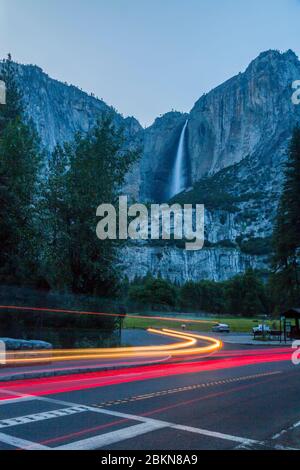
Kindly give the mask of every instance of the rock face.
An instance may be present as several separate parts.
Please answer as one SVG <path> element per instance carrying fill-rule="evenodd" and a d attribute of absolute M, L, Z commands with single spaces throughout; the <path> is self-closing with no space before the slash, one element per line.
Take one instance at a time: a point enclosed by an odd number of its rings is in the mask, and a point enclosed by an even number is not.
<path fill-rule="evenodd" d="M 272 164 L 272 159 L 280 157 L 280 149 L 284 146 L 292 128 L 300 118 L 300 109 L 292 103 L 292 82 L 300 76 L 300 63 L 296 55 L 291 50 L 282 55 L 276 51 L 269 51 L 262 54 L 249 65 L 245 72 L 234 77 L 208 94 L 199 99 L 190 113 L 189 134 L 189 141 L 188 145 L 191 150 L 192 172 L 193 180 L 197 181 L 206 173 L 216 172 L 225 167 L 241 161 L 248 155 L 258 155 L 261 162 L 267 164 Z"/>
<path fill-rule="evenodd" d="M 239 249 L 223 248 L 216 248 L 204 249 L 192 252 L 182 249 L 171 247 L 149 247 L 136 245 L 124 248 L 122 255 L 123 263 L 128 279 L 131 281 L 138 277 L 142 277 L 149 273 L 155 276 L 160 275 L 165 278 L 180 285 L 187 281 L 191 280 L 195 281 L 203 279 L 208 279 L 216 281 L 223 281 L 229 279 L 233 274 L 238 274 L 243 272 L 248 268 L 258 268 L 262 270 L 266 269 L 266 258 L 261 256 L 253 256 L 242 253 Z"/>
<path fill-rule="evenodd" d="M 189 171 L 190 189 L 177 197 L 178 202 L 204 203 L 206 207 L 205 219 L 206 247 L 200 252 L 188 253 L 175 247 L 154 247 L 150 244 L 128 245 L 125 262 L 126 272 L 131 279 L 138 275 L 144 275 L 149 271 L 180 282 L 189 279 L 224 279 L 243 271 L 249 266 L 265 270 L 274 218 L 283 180 L 283 166 L 292 129 L 300 119 L 300 107 L 292 103 L 292 82 L 300 79 L 300 61 L 293 52 L 268 51 L 259 55 L 248 67 L 245 72 L 237 75 L 200 98 L 189 114 L 170 112 L 155 120 L 152 126 L 144 130 L 134 118 L 124 118 L 101 100 L 87 94 L 77 88 L 51 79 L 39 67 L 16 65 L 16 75 L 23 93 L 27 115 L 32 118 L 40 134 L 43 143 L 50 152 L 56 143 L 71 140 L 76 131 L 88 131 L 95 123 L 98 118 L 111 111 L 116 125 L 124 127 L 128 145 L 139 146 L 143 149 L 142 158 L 128 175 L 124 192 L 141 201 L 165 201 L 169 190 L 171 171 L 173 167 L 181 131 L 188 118 L 185 143 L 186 167 Z"/>
<path fill-rule="evenodd" d="M 22 93 L 26 115 L 32 120 L 38 132 L 44 147 L 49 155 L 57 143 L 71 142 L 76 132 L 87 132 L 102 118 L 106 115 L 112 116 L 114 124 L 119 127 L 123 126 L 128 145 L 141 147 L 143 129 L 137 120 L 133 117 L 124 118 L 111 107 L 107 105 L 104 101 L 86 93 L 75 86 L 60 82 L 51 78 L 39 67 L 31 65 L 14 64 L 17 82 Z M 128 175 L 124 193 L 128 193 L 137 199 L 140 188 L 140 178 L 139 167 L 135 166 L 132 172 Z M 0 61 L 0 73 L 2 65 Z"/>
<path fill-rule="evenodd" d="M 60 82 L 51 78 L 37 66 L 14 64 L 17 81 L 23 97 L 26 113 L 33 121 L 44 145 L 51 152 L 56 144 L 71 141 L 76 132 L 87 132 L 96 124 L 97 120 L 102 118 L 104 114 L 110 113 L 113 117 L 115 123 L 120 126 L 124 126 L 126 135 L 130 141 L 142 128 L 136 119 L 131 117 L 125 119 L 112 108 L 103 101 L 95 97 L 84 92 L 77 87 Z"/>
<path fill-rule="evenodd" d="M 192 188 L 178 196 L 175 201 L 183 203 L 204 203 L 206 207 L 205 216 L 205 238 L 210 248 L 188 258 L 188 264 L 195 267 L 194 259 L 202 259 L 202 267 L 192 268 L 185 277 L 219 279 L 241 272 L 245 269 L 245 257 L 252 267 L 264 270 L 271 247 L 271 237 L 276 210 L 282 187 L 284 166 L 290 137 L 294 126 L 300 122 L 300 107 L 292 103 L 292 83 L 300 78 L 300 61 L 291 50 L 282 54 L 276 51 L 268 51 L 261 54 L 241 73 L 200 98 L 188 115 L 173 113 L 156 121 L 146 132 L 143 159 L 141 166 L 141 182 L 146 181 L 141 187 L 142 196 L 154 200 L 162 200 L 161 188 L 168 187 L 176 146 L 184 121 L 188 119 L 186 146 Z M 149 261 L 152 272 L 160 272 L 165 278 L 179 266 L 186 272 L 185 265 L 186 253 L 181 256 L 175 251 L 172 259 L 176 260 L 177 265 L 165 267 L 167 263 L 156 262 L 156 268 L 153 256 Z M 222 255 L 225 271 L 215 259 L 220 249 L 215 245 L 231 247 L 230 255 L 227 247 L 227 257 Z M 152 153 L 152 147 L 154 140 L 156 147 Z M 146 256 L 139 253 L 141 260 Z M 205 255 L 211 251 L 211 257 Z"/>
<path fill-rule="evenodd" d="M 185 121 L 188 117 L 187 146 L 191 171 L 191 181 L 194 183 L 206 175 L 215 173 L 222 169 L 239 162 L 249 156 L 258 159 L 261 164 L 272 166 L 280 165 L 293 127 L 300 121 L 300 106 L 295 106 L 292 102 L 292 82 L 300 78 L 300 61 L 292 50 L 283 54 L 272 50 L 260 54 L 248 67 L 245 72 L 237 75 L 200 98 L 187 116 L 177 113 L 170 113 L 155 121 L 154 125 L 146 129 L 143 161 L 141 165 L 142 181 L 147 180 L 141 189 L 143 195 L 155 199 L 158 185 L 168 185 L 168 178 L 174 157 L 174 146 L 178 141 L 180 132 Z M 163 168 L 162 172 L 156 169 Z"/>
<path fill-rule="evenodd" d="M 143 155 L 140 163 L 141 181 L 140 195 L 142 199 L 160 201 L 166 201 L 168 197 L 168 192 L 171 173 L 182 127 L 188 115 L 177 112 L 170 112 L 155 120 L 154 124 L 144 131 L 143 146 Z"/>

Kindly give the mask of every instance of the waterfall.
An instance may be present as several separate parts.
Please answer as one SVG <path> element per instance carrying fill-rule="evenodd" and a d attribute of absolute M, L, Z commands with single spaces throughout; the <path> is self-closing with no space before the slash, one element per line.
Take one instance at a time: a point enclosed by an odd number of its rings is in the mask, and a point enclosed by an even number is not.
<path fill-rule="evenodd" d="M 181 132 L 177 151 L 175 160 L 175 164 L 173 168 L 170 187 L 170 198 L 181 192 L 185 187 L 185 180 L 184 176 L 185 170 L 185 136 L 188 120 L 186 120 Z"/>

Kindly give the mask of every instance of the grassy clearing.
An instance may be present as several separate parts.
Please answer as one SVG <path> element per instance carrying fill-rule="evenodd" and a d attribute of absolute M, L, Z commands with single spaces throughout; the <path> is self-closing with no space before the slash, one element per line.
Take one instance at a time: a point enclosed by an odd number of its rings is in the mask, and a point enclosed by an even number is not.
<path fill-rule="evenodd" d="M 124 322 L 124 328 L 129 328 L 146 329 L 150 327 L 155 328 L 180 328 L 181 324 L 186 324 L 187 329 L 192 330 L 206 332 L 211 331 L 212 326 L 217 322 L 225 323 L 229 325 L 232 332 L 244 332 L 248 333 L 252 332 L 252 328 L 262 322 L 261 320 L 252 318 L 245 318 L 227 317 L 203 319 L 204 323 L 194 323 L 186 322 L 187 316 L 182 318 L 179 322 L 171 320 L 160 320 L 151 318 L 147 319 L 136 316 L 135 318 L 126 318 Z M 266 322 L 270 327 L 272 322 Z"/>

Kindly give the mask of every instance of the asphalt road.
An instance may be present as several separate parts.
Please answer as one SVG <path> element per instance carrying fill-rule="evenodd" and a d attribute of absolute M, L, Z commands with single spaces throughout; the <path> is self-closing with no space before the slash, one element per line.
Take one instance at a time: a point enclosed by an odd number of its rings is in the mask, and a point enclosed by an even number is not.
<path fill-rule="evenodd" d="M 0 449 L 69 449 L 142 450 L 261 449 L 300 448 L 299 428 L 300 420 L 300 366 L 294 366 L 289 358 L 290 350 L 285 354 L 276 356 L 270 348 L 256 350 L 231 346 L 222 357 L 209 358 L 190 363 L 143 366 L 125 370 L 69 376 L 2 384 L 0 391 Z"/>

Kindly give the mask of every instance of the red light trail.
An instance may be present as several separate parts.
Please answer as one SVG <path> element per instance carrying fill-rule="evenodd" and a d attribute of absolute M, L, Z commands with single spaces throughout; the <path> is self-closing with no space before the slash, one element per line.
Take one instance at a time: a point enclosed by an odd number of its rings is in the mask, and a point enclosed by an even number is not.
<path fill-rule="evenodd" d="M 194 362 L 172 363 L 165 363 L 162 365 L 158 365 L 134 367 L 128 371 L 117 370 L 92 373 L 76 374 L 67 376 L 43 378 L 28 380 L 21 380 L 13 382 L 6 382 L 3 388 L 10 391 L 12 395 L 3 394 L 0 399 L 14 398 L 18 397 L 18 393 L 38 396 L 47 395 L 107 386 L 138 381 L 143 381 L 173 375 L 190 374 L 223 369 L 240 367 L 248 365 L 260 364 L 284 361 L 290 361 L 291 357 L 290 351 L 282 352 L 281 347 L 279 352 L 274 351 L 263 354 L 249 354 L 248 350 L 243 356 L 238 350 L 238 357 L 234 357 L 234 351 L 231 352 L 232 356 L 225 359 L 212 359 Z"/>

